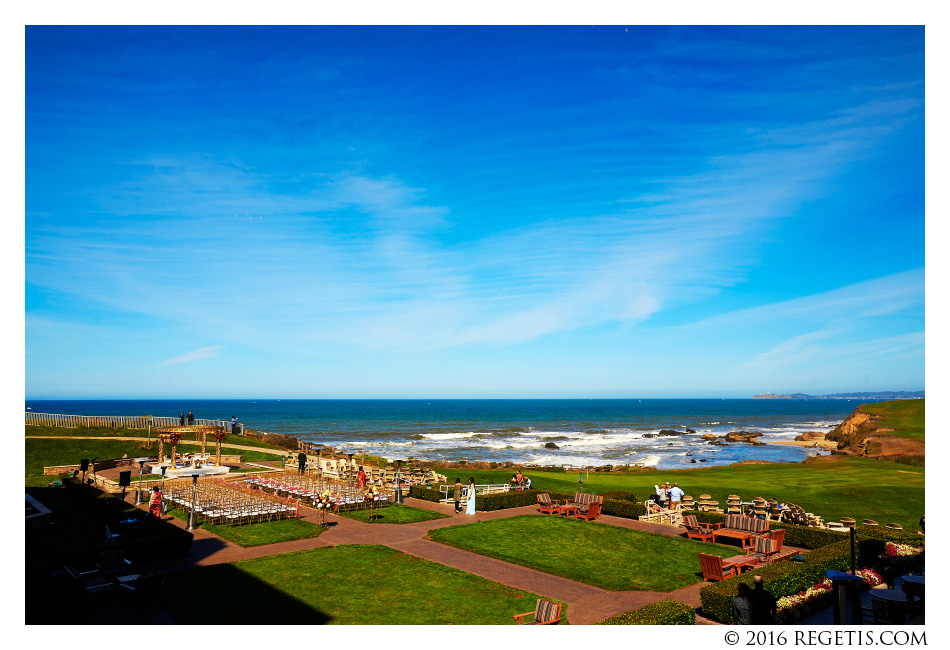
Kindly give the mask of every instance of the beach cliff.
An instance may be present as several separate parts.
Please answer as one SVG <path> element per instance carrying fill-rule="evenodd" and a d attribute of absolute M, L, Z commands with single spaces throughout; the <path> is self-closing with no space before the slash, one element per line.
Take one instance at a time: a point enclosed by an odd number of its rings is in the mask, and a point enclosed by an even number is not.
<path fill-rule="evenodd" d="M 836 442 L 837 453 L 901 462 L 911 462 L 911 464 L 923 464 L 925 445 L 923 440 L 906 437 L 901 429 L 889 426 L 891 418 L 887 416 L 870 412 L 870 407 L 878 407 L 880 404 L 861 404 L 852 414 L 825 436 L 826 440 Z M 923 400 L 919 400 L 920 406 L 923 409 Z"/>

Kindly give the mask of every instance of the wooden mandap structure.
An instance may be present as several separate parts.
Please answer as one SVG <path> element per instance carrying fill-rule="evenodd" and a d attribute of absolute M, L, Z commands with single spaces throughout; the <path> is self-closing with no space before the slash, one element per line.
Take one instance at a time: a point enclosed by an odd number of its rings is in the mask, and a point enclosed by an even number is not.
<path fill-rule="evenodd" d="M 176 461 L 177 457 L 177 445 L 190 434 L 194 434 L 196 441 L 200 435 L 201 446 L 201 452 L 199 457 L 193 460 L 191 465 L 186 469 L 191 471 L 204 470 L 200 473 L 207 474 L 225 473 L 229 470 L 223 468 L 221 461 L 221 444 L 227 434 L 224 427 L 212 425 L 194 425 L 190 426 L 182 426 L 166 427 L 155 430 L 159 441 L 158 463 L 153 468 L 153 472 L 160 473 L 162 465 L 172 472 L 177 472 L 179 468 Z M 216 458 L 212 465 L 207 454 L 207 446 L 209 434 L 216 442 Z M 171 453 L 166 456 L 165 449 L 166 444 L 170 445 Z"/>

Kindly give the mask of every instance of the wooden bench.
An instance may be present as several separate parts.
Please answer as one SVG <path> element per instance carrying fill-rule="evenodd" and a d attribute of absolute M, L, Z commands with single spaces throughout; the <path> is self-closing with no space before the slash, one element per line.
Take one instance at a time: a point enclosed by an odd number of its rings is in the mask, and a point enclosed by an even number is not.
<path fill-rule="evenodd" d="M 713 524 L 719 527 L 714 532 L 714 539 L 718 542 L 719 536 L 741 540 L 743 549 L 747 549 L 752 546 L 754 538 L 763 535 L 767 535 L 769 531 L 769 520 L 733 514 L 728 514 L 724 523 Z"/>
<path fill-rule="evenodd" d="M 564 507 L 571 508 L 576 508 L 578 512 L 575 516 L 579 514 L 588 515 L 591 504 L 598 504 L 597 511 L 593 516 L 599 515 L 599 507 L 603 500 L 601 496 L 589 493 L 575 493 L 572 503 L 564 503 Z"/>

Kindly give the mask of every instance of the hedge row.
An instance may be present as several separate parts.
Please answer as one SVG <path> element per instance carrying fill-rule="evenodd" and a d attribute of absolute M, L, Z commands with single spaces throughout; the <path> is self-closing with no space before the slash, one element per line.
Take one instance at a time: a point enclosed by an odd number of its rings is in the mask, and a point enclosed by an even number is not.
<path fill-rule="evenodd" d="M 612 491 L 608 491 L 601 494 L 601 496 L 605 499 L 621 501 L 638 502 L 638 499 L 635 493 L 622 490 L 616 490 Z"/>
<path fill-rule="evenodd" d="M 409 497 L 432 502 L 440 502 L 442 497 L 441 493 L 436 489 L 431 488 L 424 485 L 411 485 L 408 494 Z"/>
<path fill-rule="evenodd" d="M 642 503 L 623 500 L 616 500 L 604 499 L 602 504 L 601 511 L 604 514 L 633 519 L 635 519 L 646 514 L 646 509 Z"/>
<path fill-rule="evenodd" d="M 692 606 L 672 600 L 663 600 L 649 605 L 642 608 L 621 614 L 597 623 L 595 625 L 695 625 L 695 612 Z"/>

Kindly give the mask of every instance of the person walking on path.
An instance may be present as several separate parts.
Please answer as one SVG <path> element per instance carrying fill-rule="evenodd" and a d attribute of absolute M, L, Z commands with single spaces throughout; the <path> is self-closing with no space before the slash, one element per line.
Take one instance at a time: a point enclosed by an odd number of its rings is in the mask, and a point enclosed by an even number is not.
<path fill-rule="evenodd" d="M 679 489 L 678 483 L 674 483 L 672 488 L 668 492 L 670 499 L 668 508 L 671 510 L 678 510 L 680 505 L 681 499 L 684 494 L 683 490 Z"/>
<path fill-rule="evenodd" d="M 305 470 L 307 461 L 307 456 L 304 452 L 300 452 L 297 457 L 298 461 L 298 473 L 303 475 Z"/>
<path fill-rule="evenodd" d="M 475 490 L 474 477 L 470 477 L 468 488 L 468 498 L 467 505 L 466 514 L 471 515 L 475 515 Z"/>
<path fill-rule="evenodd" d="M 739 583 L 737 587 L 737 594 L 733 600 L 732 609 L 734 624 L 741 625 L 748 625 L 753 624 L 752 610 L 751 591 L 746 583 Z"/>
<path fill-rule="evenodd" d="M 154 486 L 152 495 L 149 506 L 149 515 L 161 518 L 160 517 L 162 504 L 163 494 L 158 486 Z"/>
<path fill-rule="evenodd" d="M 460 477 L 457 477 L 454 488 L 454 499 L 455 513 L 461 513 L 461 497 L 463 488 Z"/>
<path fill-rule="evenodd" d="M 180 415 L 180 426 L 185 426 L 185 416 L 183 412 Z"/>
<path fill-rule="evenodd" d="M 774 595 L 769 591 L 764 589 L 763 578 L 760 574 L 753 577 L 754 585 L 754 589 L 751 594 L 752 614 L 752 624 L 761 625 L 770 625 L 775 624 L 775 618 L 777 607 L 777 601 Z"/>
<path fill-rule="evenodd" d="M 192 412 L 190 410 L 187 416 L 188 426 L 193 426 L 195 422 L 195 418 Z"/>

